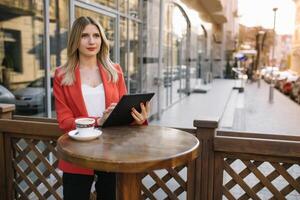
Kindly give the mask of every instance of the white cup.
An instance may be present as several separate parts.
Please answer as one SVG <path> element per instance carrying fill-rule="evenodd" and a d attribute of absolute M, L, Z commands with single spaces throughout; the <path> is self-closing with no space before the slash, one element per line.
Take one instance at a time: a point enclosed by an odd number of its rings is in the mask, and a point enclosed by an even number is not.
<path fill-rule="evenodd" d="M 94 130 L 95 123 L 95 119 L 91 118 L 79 118 L 75 120 L 76 128 L 79 134 L 82 135 L 86 135 L 90 133 Z"/>

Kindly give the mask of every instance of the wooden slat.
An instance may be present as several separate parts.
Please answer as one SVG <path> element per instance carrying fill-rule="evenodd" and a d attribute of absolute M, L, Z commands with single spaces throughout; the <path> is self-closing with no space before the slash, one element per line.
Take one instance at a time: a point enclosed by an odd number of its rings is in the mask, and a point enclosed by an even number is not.
<path fill-rule="evenodd" d="M 226 171 L 241 187 L 250 197 L 256 200 L 259 200 L 260 199 L 257 195 L 244 181 L 237 173 L 236 175 L 236 173 L 225 161 L 224 166 L 224 168 Z"/>
<path fill-rule="evenodd" d="M 281 191 L 282 194 L 286 196 L 293 191 L 294 191 L 294 188 L 290 185 L 288 185 L 284 187 Z M 296 180 L 299 184 L 300 181 L 300 178 L 299 176 Z M 271 198 L 270 200 L 275 200 L 275 198 Z"/>
<path fill-rule="evenodd" d="M 152 193 L 151 194 L 150 190 L 147 189 L 149 188 L 146 188 L 143 184 L 141 185 L 142 191 L 145 193 L 142 195 L 142 199 L 146 199 L 149 198 L 151 200 L 156 200 L 156 199 Z"/>
<path fill-rule="evenodd" d="M 172 179 L 172 176 L 168 173 L 164 175 L 161 179 L 162 181 L 166 183 L 167 182 L 171 179 Z M 159 189 L 160 189 L 159 185 L 157 184 L 155 184 L 148 189 L 153 193 L 154 193 Z M 179 166 L 174 168 L 177 172 L 179 172 L 185 167 L 183 166 Z M 146 175 L 148 175 L 147 173 Z"/>
<path fill-rule="evenodd" d="M 243 162 L 252 172 L 266 187 L 274 196 L 275 194 L 275 197 L 280 199 L 284 199 L 284 196 L 281 194 L 280 193 L 273 185 L 259 170 L 249 161 L 243 161 Z"/>
<path fill-rule="evenodd" d="M 213 194 L 214 194 L 213 199 L 220 200 L 218 199 L 222 199 L 222 195 L 223 181 L 223 177 L 224 161 L 223 157 L 220 154 L 216 153 L 215 155 L 214 172 L 214 178 L 213 176 L 214 181 Z"/>
<path fill-rule="evenodd" d="M 224 158 L 230 158 L 244 160 L 252 160 L 266 162 L 278 162 L 294 164 L 300 164 L 300 160 L 299 158 L 283 156 L 277 156 L 267 155 L 269 156 L 255 154 L 247 153 L 233 153 L 235 152 L 230 153 L 226 152 L 226 153 L 221 152 Z"/>
<path fill-rule="evenodd" d="M 28 199 L 28 195 L 27 195 L 24 193 L 16 182 L 14 182 L 14 187 L 18 196 L 19 195 L 21 196 L 16 199 L 28 200 L 26 199 Z"/>
<path fill-rule="evenodd" d="M 230 137 L 220 136 L 216 136 L 214 140 L 214 151 L 237 153 L 250 153 L 260 155 L 284 156 L 289 155 L 289 157 L 293 157 L 300 158 L 300 142 L 296 141 L 269 140 L 260 139 L 244 138 Z"/>
<path fill-rule="evenodd" d="M 0 178 L 0 199 L 7 199 L 6 195 L 7 189 L 6 172 L 6 168 L 5 167 L 6 163 L 5 155 L 4 136 L 2 132 L 0 132 Z"/>
<path fill-rule="evenodd" d="M 60 196 L 59 197 L 57 193 L 53 188 L 55 187 L 51 186 L 46 180 L 44 175 L 39 172 L 36 168 L 36 165 L 32 164 L 32 162 L 28 159 L 26 154 L 24 155 L 21 150 L 16 145 L 15 147 L 18 152 L 19 152 L 22 157 L 22 160 L 28 165 L 31 170 L 30 172 L 33 171 L 34 173 L 39 179 L 36 180 L 37 184 L 34 184 L 37 186 L 41 184 L 39 183 L 43 183 L 51 193 L 56 199 L 61 199 Z M 48 162 L 43 162 L 45 166 L 46 166 L 48 170 L 46 171 L 52 171 L 53 166 L 52 168 L 49 164 L 47 165 Z M 54 173 L 50 173 L 52 174 L 58 179 L 56 180 L 60 179 L 60 178 L 56 172 Z M 35 153 L 39 150 L 32 149 Z"/>
<path fill-rule="evenodd" d="M 239 174 L 239 176 L 243 179 L 248 176 L 251 172 L 248 168 L 246 168 L 242 170 Z M 227 182 L 225 186 L 226 186 L 226 188 L 230 189 L 236 185 L 236 183 L 232 180 L 231 180 Z M 257 168 L 259 166 L 264 162 L 259 161 L 255 161 L 254 164 Z"/>
<path fill-rule="evenodd" d="M 59 129 L 58 125 L 54 123 L 38 122 L 28 121 L 10 120 L 4 119 L 0 119 L 0 130 L 4 132 L 8 132 L 26 135 L 42 136 L 46 136 L 53 137 L 57 138 L 63 134 L 63 132 Z"/>
<path fill-rule="evenodd" d="M 253 132 L 248 132 L 242 131 L 244 132 L 239 131 L 235 131 L 231 130 L 230 131 L 226 130 L 218 130 L 216 134 L 218 136 L 238 137 L 241 138 L 249 138 L 258 139 L 275 140 L 300 141 L 299 133 L 297 134 L 293 134 L 275 133 L 271 133 Z"/>
<path fill-rule="evenodd" d="M 186 182 L 181 178 L 183 177 L 180 177 L 178 173 L 173 169 L 167 169 L 167 170 L 169 173 L 176 181 L 185 191 L 187 190 L 187 186 Z"/>
<path fill-rule="evenodd" d="M 37 117 L 28 116 L 20 115 L 13 115 L 13 120 L 26 121 L 36 122 L 40 122 L 53 123 L 58 124 L 57 119 L 53 118 Z"/>
<path fill-rule="evenodd" d="M 208 121 L 206 117 L 206 119 L 202 119 L 198 118 L 198 119 L 193 121 L 193 126 L 195 127 L 202 128 L 200 129 L 205 128 L 213 128 L 213 129 L 217 128 L 220 120 L 220 117 L 214 117 L 216 118 L 212 118 L 209 120 Z"/>
<path fill-rule="evenodd" d="M 187 166 L 187 200 L 194 200 L 195 198 L 195 168 L 196 170 L 195 165 L 195 160 L 193 161 L 188 163 Z"/>
<path fill-rule="evenodd" d="M 277 163 L 271 162 L 273 163 L 270 163 L 280 174 L 294 189 L 300 193 L 300 185 L 286 170 L 283 166 L 278 163 Z"/>
<path fill-rule="evenodd" d="M 227 199 L 230 200 L 237 200 L 235 198 L 226 187 L 223 187 L 222 190 L 222 192 Z"/>
<path fill-rule="evenodd" d="M 27 174 L 26 174 L 18 167 L 16 163 L 13 163 L 13 166 L 17 173 L 20 175 L 30 188 L 30 191 L 34 192 L 34 193 L 38 198 L 42 200 L 43 199 L 45 199 L 40 193 L 37 189 L 37 187 L 28 179 Z"/>
<path fill-rule="evenodd" d="M 14 175 L 12 159 L 13 159 L 13 153 L 11 147 L 11 140 L 10 136 L 5 134 L 4 136 L 5 144 L 4 143 L 5 151 L 5 155 L 6 165 L 5 170 L 6 168 L 6 173 L 7 189 L 7 200 L 10 200 L 15 199 L 15 191 L 13 187 L 13 181 Z"/>
<path fill-rule="evenodd" d="M 170 189 L 166 186 L 165 182 L 162 181 L 156 174 L 157 173 L 151 172 L 149 174 L 153 179 L 160 187 L 168 196 L 171 200 L 178 200 L 177 196 L 174 195 Z"/>
<path fill-rule="evenodd" d="M 0 103 L 0 113 L 13 112 L 15 109 L 15 105 L 14 104 L 10 104 Z"/>
<path fill-rule="evenodd" d="M 178 188 L 173 191 L 173 194 L 174 192 L 175 196 L 179 196 L 185 191 L 187 191 L 182 188 L 184 187 L 178 187 Z M 185 199 L 187 198 L 186 196 Z M 167 197 L 167 199 L 168 199 L 168 198 Z"/>

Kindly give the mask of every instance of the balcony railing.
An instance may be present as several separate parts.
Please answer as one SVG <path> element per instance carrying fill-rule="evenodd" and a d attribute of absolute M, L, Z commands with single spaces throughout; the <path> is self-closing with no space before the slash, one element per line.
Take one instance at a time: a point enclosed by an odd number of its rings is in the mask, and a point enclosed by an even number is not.
<path fill-rule="evenodd" d="M 216 130 L 219 122 L 219 117 L 214 120 L 194 120 L 195 129 L 180 129 L 195 135 L 200 141 L 200 155 L 195 161 L 173 169 L 167 169 L 145 173 L 142 179 L 142 199 L 161 199 L 156 193 L 163 193 L 163 199 L 199 199 L 204 200 L 221 199 L 225 197 L 229 199 L 279 199 L 300 198 L 300 170 L 299 166 L 300 160 L 300 137 L 276 134 L 263 134 Z M 11 119 L 0 119 L 0 178 L 0 199 L 62 199 L 62 186 L 61 173 L 57 168 L 56 140 L 62 133 L 59 129 L 55 120 L 23 117 L 15 117 Z M 170 180 L 175 181 L 177 184 L 169 184 Z M 92 193 L 91 198 L 96 198 Z M 10 115 L 2 115 L 8 118 Z"/>

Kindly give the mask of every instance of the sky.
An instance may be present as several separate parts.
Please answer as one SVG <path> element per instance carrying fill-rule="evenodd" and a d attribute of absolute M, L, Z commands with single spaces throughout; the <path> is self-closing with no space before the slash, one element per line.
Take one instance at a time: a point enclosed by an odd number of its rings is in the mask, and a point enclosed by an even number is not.
<path fill-rule="evenodd" d="M 272 9 L 275 7 L 279 8 L 276 13 L 276 20 L 275 29 L 277 34 L 293 34 L 294 30 L 295 22 L 295 4 L 293 0 L 238 0 L 239 19 L 239 23 L 250 27 L 255 26 L 262 26 L 265 28 L 273 29 L 274 19 L 274 12 Z"/>

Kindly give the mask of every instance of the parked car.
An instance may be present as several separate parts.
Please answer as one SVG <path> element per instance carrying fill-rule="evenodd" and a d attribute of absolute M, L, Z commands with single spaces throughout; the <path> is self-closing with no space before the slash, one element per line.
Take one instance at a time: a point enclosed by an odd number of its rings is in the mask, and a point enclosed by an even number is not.
<path fill-rule="evenodd" d="M 0 103 L 16 104 L 15 103 L 15 97 L 13 93 L 11 92 L 6 88 L 4 86 L 0 85 Z"/>
<path fill-rule="evenodd" d="M 278 89 L 282 88 L 283 85 L 286 80 L 290 74 L 288 71 L 279 71 L 277 76 L 276 76 L 274 81 L 275 83 L 274 87 Z"/>
<path fill-rule="evenodd" d="M 17 112 L 44 112 L 46 106 L 45 101 L 45 88 L 44 86 L 45 78 L 43 77 L 32 82 L 25 88 L 19 89 L 14 92 L 16 100 L 16 108 Z M 51 93 L 52 103 L 54 99 L 53 94 L 53 88 L 52 90 L 53 84 L 53 80 L 51 77 Z"/>
<path fill-rule="evenodd" d="M 300 77 L 298 77 L 298 78 L 292 85 L 292 89 L 290 95 L 290 97 L 298 103 L 300 103 Z"/>
<path fill-rule="evenodd" d="M 278 71 L 280 69 L 278 67 L 266 66 L 260 70 L 260 75 L 262 79 L 264 79 L 271 74 L 272 70 L 274 71 Z"/>
<path fill-rule="evenodd" d="M 275 80 L 275 78 L 279 75 L 279 71 L 278 67 L 267 67 L 262 76 L 263 76 L 264 79 L 267 83 L 271 83 L 272 79 Z"/>
<path fill-rule="evenodd" d="M 292 72 L 289 72 L 288 76 L 283 80 L 282 85 L 281 83 L 279 88 L 281 92 L 287 95 L 289 95 L 291 92 L 292 88 L 292 84 L 296 81 L 299 76 Z"/>

